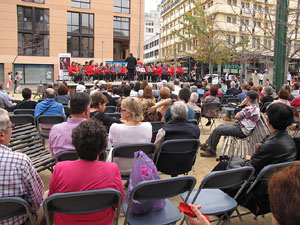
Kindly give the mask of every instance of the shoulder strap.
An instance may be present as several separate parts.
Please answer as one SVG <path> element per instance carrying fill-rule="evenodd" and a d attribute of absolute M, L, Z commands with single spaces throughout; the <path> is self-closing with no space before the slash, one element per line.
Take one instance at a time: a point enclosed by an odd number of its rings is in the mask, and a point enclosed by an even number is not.
<path fill-rule="evenodd" d="M 54 102 L 50 105 L 37 116 L 38 117 L 44 114 L 51 106 L 55 104 L 55 102 Z"/>

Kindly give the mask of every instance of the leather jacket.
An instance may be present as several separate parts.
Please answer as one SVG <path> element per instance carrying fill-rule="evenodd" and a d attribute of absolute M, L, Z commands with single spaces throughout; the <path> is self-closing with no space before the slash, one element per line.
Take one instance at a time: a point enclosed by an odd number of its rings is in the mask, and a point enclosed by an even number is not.
<path fill-rule="evenodd" d="M 252 156 L 250 162 L 250 163 L 255 169 L 257 175 L 261 169 L 265 166 L 278 163 L 292 161 L 296 160 L 297 152 L 296 146 L 294 141 L 290 135 L 288 135 L 287 131 L 278 131 L 267 137 L 265 141 Z"/>

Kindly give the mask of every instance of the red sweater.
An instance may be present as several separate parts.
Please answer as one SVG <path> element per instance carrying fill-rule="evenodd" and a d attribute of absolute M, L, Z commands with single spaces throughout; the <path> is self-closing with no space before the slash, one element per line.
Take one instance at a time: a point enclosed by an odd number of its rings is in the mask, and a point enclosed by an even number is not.
<path fill-rule="evenodd" d="M 175 67 L 173 66 L 171 67 L 170 68 L 170 76 L 172 76 L 173 77 L 175 73 Z"/>
<path fill-rule="evenodd" d="M 178 67 L 176 71 L 177 75 L 183 76 L 183 68 L 182 67 Z"/>
<path fill-rule="evenodd" d="M 155 71 L 155 75 L 161 76 L 162 72 L 162 67 L 160 66 L 161 67 L 157 67 Z"/>

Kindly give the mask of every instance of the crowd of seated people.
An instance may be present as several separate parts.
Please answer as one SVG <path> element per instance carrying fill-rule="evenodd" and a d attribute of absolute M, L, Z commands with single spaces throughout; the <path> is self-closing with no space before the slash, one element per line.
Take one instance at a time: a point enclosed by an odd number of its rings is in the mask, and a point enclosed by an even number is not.
<path fill-rule="evenodd" d="M 85 88 L 79 87 L 77 93 L 69 95 L 68 88 L 62 85 L 58 87 L 56 96 L 54 89 L 50 87 L 46 89 L 44 100 L 35 106 L 35 117 L 42 115 L 64 115 L 63 104 L 70 107 L 71 115 L 66 122 L 58 124 L 52 127 L 49 138 L 49 148 L 54 158 L 61 151 L 69 150 L 76 151 L 80 159 L 78 161 L 58 163 L 54 170 L 50 183 L 49 195 L 56 193 L 108 188 L 114 188 L 124 194 L 120 173 L 130 172 L 132 160 L 114 159 L 118 166 L 112 162 L 111 150 L 105 163 L 98 161 L 98 157 L 107 147 L 106 135 L 113 148 L 125 144 L 150 143 L 152 138 L 152 130 L 151 121 L 164 121 L 165 123 L 157 134 L 155 144 L 159 147 L 165 140 L 180 139 L 200 139 L 200 127 L 188 121 L 195 119 L 196 106 L 203 105 L 210 102 L 220 102 L 221 98 L 217 97 L 222 91 L 218 85 L 213 85 L 207 90 L 206 83 L 193 85 L 185 84 L 181 85 L 176 82 L 162 83 L 153 89 L 148 82 L 136 83 L 123 83 L 120 88 L 113 87 L 111 83 L 101 82 L 95 82 L 94 88 L 89 94 Z M 265 166 L 269 164 L 296 160 L 296 148 L 291 138 L 286 131 L 286 127 L 292 123 L 293 112 L 289 106 L 294 104 L 289 101 L 291 94 L 287 88 L 283 88 L 266 109 L 268 124 L 272 132 L 271 136 L 257 146 L 257 152 L 252 156 L 245 159 L 256 170 L 256 174 Z M 261 93 L 264 97 L 260 98 L 258 87 L 252 85 L 251 90 L 245 83 L 239 89 L 232 85 L 232 95 L 236 95 L 241 99 L 240 110 L 235 116 L 236 121 L 232 124 L 223 124 L 214 129 L 208 139 L 200 146 L 206 151 L 201 153 L 201 157 L 215 157 L 220 136 L 228 135 L 243 138 L 250 135 L 260 117 L 260 108 L 258 102 L 273 95 L 274 89 L 270 86 L 266 86 Z M 109 224 L 113 221 L 114 209 L 113 207 L 101 212 L 85 215 L 71 216 L 63 214 L 54 214 L 54 224 L 76 223 L 86 219 L 90 224 L 101 215 L 108 215 L 104 219 L 102 224 Z M 105 112 L 106 106 L 110 103 L 120 109 L 121 119 L 108 116 Z M 11 124 L 7 121 L 5 126 L 0 127 L 0 133 L 10 132 Z M 30 101 L 31 91 L 24 88 L 24 101 Z M 6 149 L 9 143 L 9 136 L 5 141 L 0 143 L 0 155 L 1 148 Z M 215 170 L 225 168 L 224 164 L 219 164 Z M 40 182 L 37 174 L 33 182 Z M 196 206 L 192 206 L 192 210 L 199 211 Z M 188 219 L 195 222 L 198 217 Z M 209 113 L 202 109 L 202 115 Z M 300 97 L 296 97 L 293 101 L 297 102 Z M 156 90 L 160 95 L 154 94 Z M 33 211 L 38 212 L 37 207 Z"/>

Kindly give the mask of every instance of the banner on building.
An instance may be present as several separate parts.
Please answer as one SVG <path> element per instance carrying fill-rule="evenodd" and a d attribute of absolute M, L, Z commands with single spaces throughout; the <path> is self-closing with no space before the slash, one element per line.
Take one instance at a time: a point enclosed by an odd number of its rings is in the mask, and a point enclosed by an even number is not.
<path fill-rule="evenodd" d="M 69 80 L 69 76 L 68 73 L 71 62 L 71 54 L 69 53 L 62 53 L 58 55 L 59 63 L 59 80 Z"/>

